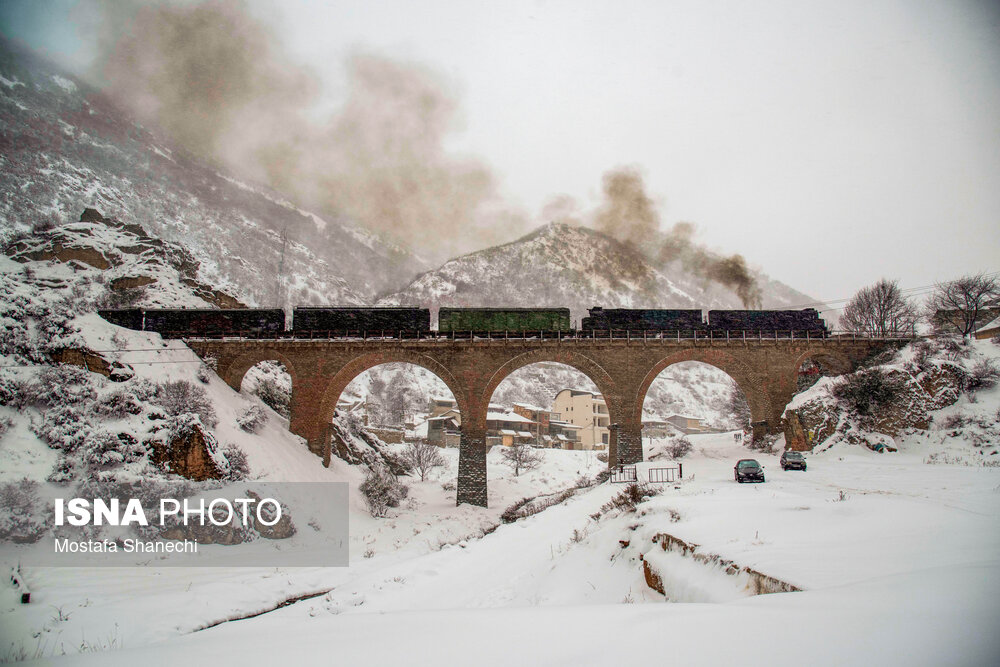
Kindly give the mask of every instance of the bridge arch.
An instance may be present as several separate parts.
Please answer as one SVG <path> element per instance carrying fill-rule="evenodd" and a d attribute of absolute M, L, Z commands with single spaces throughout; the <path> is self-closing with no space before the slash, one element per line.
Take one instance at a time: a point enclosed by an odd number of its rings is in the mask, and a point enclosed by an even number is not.
<path fill-rule="evenodd" d="M 240 391 L 243 378 L 249 370 L 261 362 L 270 361 L 276 361 L 283 364 L 290 377 L 294 388 L 297 378 L 297 372 L 295 366 L 287 356 L 276 350 L 262 348 L 246 353 L 235 358 L 223 368 L 218 369 L 219 376 L 231 387 L 236 391 Z"/>
<path fill-rule="evenodd" d="M 591 380 L 605 399 L 611 423 L 615 423 L 623 418 L 621 397 L 614 379 L 598 362 L 588 356 L 573 350 L 543 350 L 527 351 L 506 361 L 491 374 L 478 401 L 483 408 L 483 415 L 495 391 L 502 381 L 519 369 L 535 363 L 559 363 L 570 367 L 582 373 Z"/>
<path fill-rule="evenodd" d="M 444 365 L 428 355 L 403 349 L 397 350 L 385 350 L 366 354 L 356 357 L 338 369 L 324 368 L 324 374 L 332 374 L 323 393 L 318 418 L 321 424 L 329 424 L 333 419 L 338 401 L 344 390 L 352 380 L 369 369 L 388 363 L 409 363 L 423 368 L 438 377 L 452 393 L 463 416 L 468 413 L 468 397 L 463 385 Z"/>
<path fill-rule="evenodd" d="M 641 428 L 643 404 L 650 387 L 662 371 L 675 364 L 687 361 L 694 361 L 706 364 L 724 372 L 735 382 L 744 395 L 750 407 L 752 422 L 763 422 L 771 419 L 773 412 L 771 399 L 764 387 L 762 380 L 748 364 L 733 355 L 718 349 L 708 348 L 691 348 L 670 354 L 658 360 L 648 371 L 639 385 L 637 394 L 629 400 L 629 420 Z"/>

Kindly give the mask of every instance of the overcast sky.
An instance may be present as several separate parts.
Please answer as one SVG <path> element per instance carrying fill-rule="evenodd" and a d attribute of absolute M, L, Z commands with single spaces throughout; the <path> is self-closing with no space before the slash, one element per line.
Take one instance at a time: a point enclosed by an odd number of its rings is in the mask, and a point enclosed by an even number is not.
<path fill-rule="evenodd" d="M 255 0 L 252 7 L 281 33 L 289 51 L 321 75 L 326 103 L 335 107 L 344 90 L 344 58 L 360 49 L 420 63 L 442 73 L 460 95 L 462 124 L 449 143 L 454 152 L 478 156 L 497 172 L 505 197 L 535 215 L 554 195 L 569 194 L 586 206 L 598 201 L 602 173 L 616 166 L 638 165 L 661 206 L 664 228 L 682 220 L 696 223 L 702 243 L 725 253 L 739 252 L 770 275 L 821 299 L 838 299 L 883 276 L 899 279 L 903 287 L 918 287 L 974 271 L 1000 271 L 1000 2 L 896 1 L 593 2 L 341 2 Z M 79 71 L 87 66 L 93 29 L 86 3 L 0 0 L 3 30 Z"/>

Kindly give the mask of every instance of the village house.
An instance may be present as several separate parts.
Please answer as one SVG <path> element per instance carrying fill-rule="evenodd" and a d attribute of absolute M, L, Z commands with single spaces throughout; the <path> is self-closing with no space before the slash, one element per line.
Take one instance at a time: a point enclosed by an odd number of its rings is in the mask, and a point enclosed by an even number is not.
<path fill-rule="evenodd" d="M 495 445 L 512 446 L 516 444 L 535 444 L 537 429 L 537 422 L 512 412 L 492 411 L 487 413 L 487 444 L 491 446 Z"/>
<path fill-rule="evenodd" d="M 564 389 L 556 395 L 552 412 L 559 413 L 564 421 L 579 427 L 579 439 L 572 448 L 587 450 L 606 450 L 610 440 L 610 420 L 606 404 L 600 394 L 584 390 Z"/>

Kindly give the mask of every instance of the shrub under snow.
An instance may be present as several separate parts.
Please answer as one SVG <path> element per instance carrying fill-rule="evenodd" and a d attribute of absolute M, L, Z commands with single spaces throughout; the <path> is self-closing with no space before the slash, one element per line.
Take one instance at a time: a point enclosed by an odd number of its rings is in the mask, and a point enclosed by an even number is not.
<path fill-rule="evenodd" d="M 32 543 L 38 541 L 46 530 L 43 520 L 38 515 L 39 500 L 37 490 L 39 483 L 26 479 L 15 482 L 10 482 L 0 485 L 0 539 L 21 543 Z"/>
<path fill-rule="evenodd" d="M 691 452 L 693 448 L 693 446 L 690 440 L 684 437 L 679 437 L 671 440 L 667 445 L 665 449 L 668 455 L 673 459 L 677 459 L 682 458 Z"/>
<path fill-rule="evenodd" d="M 386 467 L 377 465 L 371 468 L 364 481 L 359 488 L 367 503 L 370 514 L 374 517 L 384 517 L 390 508 L 398 507 L 402 500 L 407 497 L 409 489 L 403 484 Z"/>
<path fill-rule="evenodd" d="M 243 408 L 236 416 L 236 423 L 242 430 L 250 433 L 254 433 L 260 429 L 267 421 L 267 413 L 259 405 L 250 404 Z"/>
<path fill-rule="evenodd" d="M 176 380 L 159 385 L 156 395 L 156 401 L 169 415 L 175 417 L 188 413 L 198 414 L 202 423 L 213 428 L 217 423 L 215 411 L 210 399 L 204 388 L 184 380 Z"/>

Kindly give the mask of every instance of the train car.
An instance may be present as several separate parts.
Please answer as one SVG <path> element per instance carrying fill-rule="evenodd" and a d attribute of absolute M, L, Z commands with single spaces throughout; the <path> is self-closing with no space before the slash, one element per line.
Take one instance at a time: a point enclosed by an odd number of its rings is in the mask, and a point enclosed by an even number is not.
<path fill-rule="evenodd" d="M 801 310 L 717 310 L 709 311 L 708 323 L 712 331 L 764 331 L 787 332 L 827 332 L 825 322 L 818 317 L 818 312 L 814 309 L 805 309 Z"/>
<path fill-rule="evenodd" d="M 479 333 L 494 332 L 569 331 L 571 327 L 570 310 L 566 308 L 453 308 L 441 307 L 438 316 L 438 330 L 443 333 L 458 332 L 472 332 Z"/>
<path fill-rule="evenodd" d="M 425 332 L 430 330 L 430 310 L 414 307 L 296 307 L 293 311 L 293 330 L 296 335 L 307 335 L 323 332 L 349 334 L 355 331 L 359 334 L 384 332 L 388 334 L 394 332 Z"/>
<path fill-rule="evenodd" d="M 261 337 L 274 336 L 284 332 L 285 315 L 283 309 L 159 309 L 157 310 L 146 310 L 143 330 L 160 333 L 164 338 L 177 338 L 189 336 L 204 337 L 215 337 L 233 335 L 242 335 L 252 337 Z"/>
<path fill-rule="evenodd" d="M 588 331 L 628 330 L 633 331 L 672 331 L 705 330 L 706 326 L 700 309 L 678 310 L 656 309 L 607 309 L 596 307 L 588 310 L 590 316 L 582 319 L 581 330 Z"/>
<path fill-rule="evenodd" d="M 110 323 L 121 327 L 139 331 L 143 331 L 143 311 L 140 309 L 102 309 L 98 311 L 98 315 Z"/>

